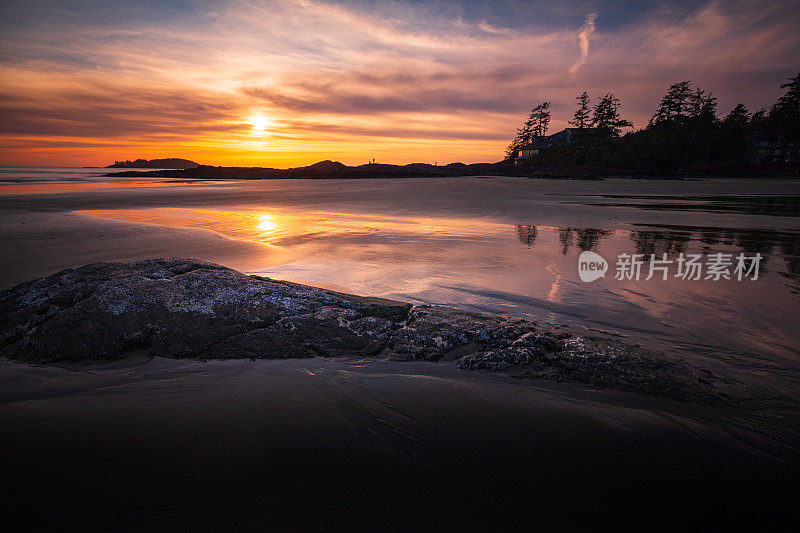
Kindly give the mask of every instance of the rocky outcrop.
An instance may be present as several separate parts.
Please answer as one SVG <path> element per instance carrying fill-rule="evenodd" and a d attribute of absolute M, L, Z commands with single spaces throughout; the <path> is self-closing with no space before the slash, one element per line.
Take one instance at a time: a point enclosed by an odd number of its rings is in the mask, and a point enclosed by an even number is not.
<path fill-rule="evenodd" d="M 492 371 L 505 370 L 521 377 L 575 382 L 690 401 L 721 401 L 710 374 L 700 378 L 685 364 L 639 347 L 600 337 L 581 338 L 570 332 L 544 331 L 531 321 L 466 312 L 449 307 L 408 304 L 384 299 L 360 297 L 242 273 L 204 261 L 177 259 L 155 259 L 130 263 L 98 263 L 64 271 L 0 292 L 0 356 L 19 361 L 48 362 L 118 359 L 141 351 L 156 356 L 205 359 L 220 358 L 362 357 L 380 356 L 406 360 L 455 361 L 462 369 Z"/>
<path fill-rule="evenodd" d="M 105 168 L 143 168 L 166 169 L 189 169 L 201 166 L 197 163 L 189 160 L 179 158 L 166 158 L 160 159 L 147 160 L 143 159 L 116 161 L 111 165 L 106 166 Z"/>
<path fill-rule="evenodd" d="M 404 320 L 411 306 L 403 303 L 338 294 L 320 289 L 243 274 L 211 263 L 190 260 L 157 259 L 126 264 L 99 263 L 68 270 L 4 291 L 0 297 L 0 354 L 12 359 L 31 361 L 102 360 L 124 357 L 131 350 L 145 350 L 151 354 L 177 358 L 279 358 L 290 357 L 375 355 L 384 349 L 389 330 Z"/>

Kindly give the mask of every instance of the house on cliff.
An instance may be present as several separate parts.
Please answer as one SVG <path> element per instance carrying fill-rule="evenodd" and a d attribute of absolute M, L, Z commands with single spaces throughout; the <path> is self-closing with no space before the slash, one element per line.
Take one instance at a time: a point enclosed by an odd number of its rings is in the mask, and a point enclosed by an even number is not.
<path fill-rule="evenodd" d="M 526 145 L 520 147 L 515 158 L 515 162 L 519 163 L 531 158 L 537 156 L 543 151 L 555 146 L 564 147 L 571 147 L 586 146 L 595 141 L 596 137 L 597 128 L 567 128 L 547 137 L 541 137 Z"/>
<path fill-rule="evenodd" d="M 588 139 L 593 138 L 597 131 L 597 128 L 566 128 L 548 137 L 548 146 L 566 146 L 570 147 L 583 145 Z"/>
<path fill-rule="evenodd" d="M 539 155 L 541 151 L 546 149 L 548 146 L 546 138 L 540 138 L 526 145 L 519 147 L 515 161 L 516 162 L 524 161 L 532 157 Z"/>

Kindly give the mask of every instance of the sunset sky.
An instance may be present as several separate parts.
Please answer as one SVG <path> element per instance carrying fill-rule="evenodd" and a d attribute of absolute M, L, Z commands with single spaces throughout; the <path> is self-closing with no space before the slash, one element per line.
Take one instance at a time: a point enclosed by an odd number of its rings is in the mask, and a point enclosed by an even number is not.
<path fill-rule="evenodd" d="M 689 78 L 717 96 L 723 116 L 740 100 L 752 110 L 771 105 L 782 92 L 777 86 L 800 70 L 800 1 L 666 2 L 621 1 L 467 2 L 318 1 L 42 2 L 5 0 L 0 6 L 0 165 L 100 166 L 124 158 L 185 157 L 204 164 L 289 167 L 330 159 L 358 165 L 372 158 L 384 163 L 498 161 L 529 107 L 543 100 L 553 100 L 551 133 L 565 127 L 574 109 L 575 97 L 584 89 L 594 98 L 612 90 L 621 99 L 623 116 L 644 127 L 669 83 Z"/>

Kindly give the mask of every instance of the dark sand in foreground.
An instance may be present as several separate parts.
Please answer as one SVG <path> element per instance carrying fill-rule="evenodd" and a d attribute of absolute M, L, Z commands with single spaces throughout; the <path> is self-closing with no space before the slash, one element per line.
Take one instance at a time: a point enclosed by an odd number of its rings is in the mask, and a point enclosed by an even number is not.
<path fill-rule="evenodd" d="M 782 409 L 763 399 L 758 404 L 723 407 L 700 406 L 561 384 L 547 384 L 459 371 L 451 364 L 316 359 L 206 362 L 145 359 L 72 367 L 37 367 L 7 362 L 0 363 L 0 421 L 6 506 L 29 525 L 78 522 L 113 529 L 170 525 L 195 529 L 354 526 L 386 527 L 518 525 L 523 527 L 613 524 L 638 529 L 680 524 L 690 526 L 765 523 L 786 514 L 796 499 L 788 484 L 798 478 L 797 433 L 789 429 L 768 433 L 766 424 L 799 428 L 797 408 Z"/>

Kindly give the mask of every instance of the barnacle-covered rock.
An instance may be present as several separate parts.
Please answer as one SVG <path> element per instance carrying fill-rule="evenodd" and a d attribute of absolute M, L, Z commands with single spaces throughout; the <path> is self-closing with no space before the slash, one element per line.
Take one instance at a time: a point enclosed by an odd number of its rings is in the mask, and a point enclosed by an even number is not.
<path fill-rule="evenodd" d="M 251 276 L 208 262 L 183 259 L 156 259 L 127 263 L 98 263 L 64 271 L 0 292 L 0 356 L 19 361 L 48 362 L 119 359 L 135 352 L 174 358 L 230 358 L 353 357 L 381 356 L 407 360 L 454 361 L 464 370 L 505 371 L 524 378 L 578 382 L 600 387 L 693 401 L 715 401 L 721 399 L 710 373 L 700 377 L 682 361 L 613 339 L 577 336 L 572 332 L 544 330 L 528 320 L 473 313 L 449 307 L 411 304 L 376 298 L 360 297 L 258 276 Z"/>
<path fill-rule="evenodd" d="M 130 263 L 99 263 L 68 270 L 3 291 L 0 295 L 0 355 L 16 360 L 35 361 L 102 360 L 119 358 L 134 350 L 144 350 L 154 355 L 178 358 L 278 358 L 289 357 L 373 355 L 384 349 L 393 326 L 405 319 L 411 305 L 382 299 L 352 296 L 297 284 L 248 275 L 204 261 L 177 259 L 154 259 Z"/>

